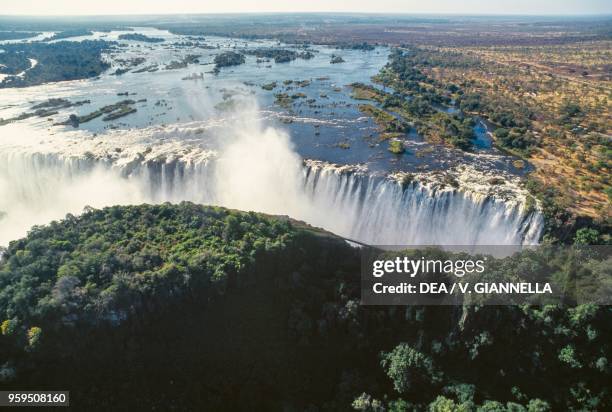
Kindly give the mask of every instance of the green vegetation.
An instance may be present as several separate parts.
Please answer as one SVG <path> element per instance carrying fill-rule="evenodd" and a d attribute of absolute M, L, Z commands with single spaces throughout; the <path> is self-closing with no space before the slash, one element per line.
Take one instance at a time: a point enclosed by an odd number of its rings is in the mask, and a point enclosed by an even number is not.
<path fill-rule="evenodd" d="M 343 63 L 346 61 L 339 55 L 332 54 L 330 61 L 331 64 L 336 64 Z"/>
<path fill-rule="evenodd" d="M 276 93 L 275 95 L 274 93 L 275 100 L 275 104 L 283 108 L 289 108 L 292 106 L 293 102 L 294 99 L 286 93 Z"/>
<path fill-rule="evenodd" d="M 264 90 L 270 91 L 277 87 L 277 82 L 271 82 L 269 83 L 264 84 L 260 87 Z"/>
<path fill-rule="evenodd" d="M 87 29 L 81 28 L 72 29 L 59 32 L 54 34 L 50 37 L 43 40 L 45 41 L 60 40 L 73 37 L 88 36 L 93 35 L 93 32 Z"/>
<path fill-rule="evenodd" d="M 0 73 L 5 74 L 11 75 L 15 75 L 24 71 L 30 68 L 31 64 L 30 60 L 22 53 L 8 53 L 0 53 Z"/>
<path fill-rule="evenodd" d="M 41 34 L 40 32 L 13 31 L 0 31 L 0 41 L 9 40 L 15 40 L 26 39 L 30 38 L 35 37 Z"/>
<path fill-rule="evenodd" d="M 418 69 L 417 53 L 405 53 L 399 49 L 395 49 L 389 58 L 389 62 L 375 79 L 386 86 L 390 86 L 395 90 L 394 94 L 386 94 L 382 102 L 382 107 L 392 110 L 414 125 L 418 133 L 431 141 L 444 143 L 463 150 L 470 150 L 472 147 L 474 120 L 460 112 L 453 113 L 444 110 L 444 105 L 450 104 L 452 100 L 446 93 L 438 91 L 436 82 Z M 378 91 L 377 101 L 382 99 L 382 92 Z"/>
<path fill-rule="evenodd" d="M 103 121 L 109 121 L 117 119 L 128 115 L 137 111 L 137 109 L 133 107 L 126 105 L 121 105 L 121 106 L 107 115 L 102 118 Z"/>
<path fill-rule="evenodd" d="M 104 106 L 90 113 L 80 116 L 73 114 L 72 113 L 66 121 L 53 124 L 56 125 L 71 125 L 76 128 L 82 123 L 86 123 L 105 114 L 107 115 L 102 118 L 103 121 L 109 121 L 126 116 L 137 111 L 138 110 L 132 106 L 137 102 L 130 99 L 126 99 L 110 105 Z"/>
<path fill-rule="evenodd" d="M 381 110 L 398 115 L 430 141 L 444 143 L 465 150 L 471 150 L 474 134 L 474 115 L 486 119 L 493 132 L 494 144 L 504 151 L 522 158 L 513 162 L 522 169 L 529 162 L 535 169 L 527 186 L 544 207 L 547 241 L 571 242 L 577 230 L 585 227 L 594 229 L 605 235 L 601 241 L 608 243 L 611 219 L 609 169 L 610 156 L 609 125 L 603 120 L 608 118 L 604 85 L 593 80 L 592 85 L 550 72 L 558 64 L 539 60 L 544 58 L 559 61 L 567 54 L 578 64 L 579 56 L 572 56 L 573 47 L 537 48 L 479 48 L 401 47 L 392 52 L 388 63 L 374 79 L 395 92 L 388 92 L 360 84 L 352 85 L 354 98 L 377 102 Z M 592 60 L 591 71 L 602 65 L 606 54 L 598 44 L 592 44 L 584 52 Z M 519 65 L 505 54 L 510 53 L 512 58 L 538 62 Z"/>
<path fill-rule="evenodd" d="M 53 109 L 66 108 L 75 106 L 79 106 L 86 103 L 90 103 L 90 100 L 86 100 L 82 101 L 72 102 L 67 99 L 61 98 L 50 98 L 46 100 L 31 107 L 33 110 L 44 109 Z"/>
<path fill-rule="evenodd" d="M 382 104 L 385 100 L 387 98 L 388 94 L 381 91 L 372 86 L 361 83 L 354 83 L 349 85 L 352 89 L 352 98 L 359 100 L 372 100 Z"/>
<path fill-rule="evenodd" d="M 113 62 L 118 63 L 125 69 L 138 66 L 145 62 L 147 60 L 143 57 L 139 56 L 140 57 L 122 58 L 115 58 Z"/>
<path fill-rule="evenodd" d="M 341 43 L 336 45 L 336 48 L 341 49 L 358 50 L 367 51 L 371 51 L 375 49 L 375 46 L 366 42 L 361 42 L 363 43 Z"/>
<path fill-rule="evenodd" d="M 120 40 L 126 40 L 143 42 L 152 43 L 160 43 L 166 41 L 162 38 L 159 38 L 151 37 L 138 33 L 128 33 L 126 34 L 122 34 L 118 36 L 119 41 Z"/>
<path fill-rule="evenodd" d="M 368 114 L 374 114 L 375 121 L 385 129 L 385 119 L 396 121 L 394 116 L 390 115 L 384 116 L 379 113 L 389 111 L 396 114 L 406 126 L 405 132 L 408 128 L 407 124 L 412 124 L 418 133 L 433 142 L 444 143 L 463 150 L 471 150 L 474 137 L 474 120 L 460 112 L 453 113 L 444 110 L 444 105 L 451 102 L 450 96 L 436 92 L 435 82 L 420 71 L 415 64 L 414 55 L 397 49 L 389 56 L 389 62 L 375 80 L 386 86 L 390 86 L 395 90 L 394 94 L 382 91 L 372 86 L 356 83 L 351 85 L 353 92 L 353 97 L 360 100 L 371 100 L 380 104 L 382 108 L 374 112 L 370 109 Z M 385 130 L 389 132 L 394 130 Z"/>
<path fill-rule="evenodd" d="M 289 62 L 295 60 L 299 58 L 307 60 L 313 58 L 314 54 L 309 51 L 305 51 L 299 52 L 292 50 L 272 48 L 259 48 L 254 50 L 248 49 L 243 52 L 249 55 L 253 55 L 261 59 L 273 59 L 275 63 L 284 63 Z"/>
<path fill-rule="evenodd" d="M 405 411 L 602 411 L 612 409 L 611 377 L 612 307 L 578 304 L 585 295 L 611 295 L 609 261 L 572 249 L 561 255 L 529 250 L 501 262 L 492 276 L 496 281 L 531 279 L 539 272 L 569 288 L 563 305 L 423 307 L 360 306 L 359 252 L 335 236 L 288 219 L 183 203 L 179 205 L 113 207 L 33 228 L 27 238 L 12 242 L 0 259 L 0 381 L 5 389 L 69 389 L 75 410 L 314 410 Z M 609 76 L 610 46 L 605 24 L 587 32 L 562 33 L 568 23 L 558 20 L 554 25 L 505 23 L 501 18 L 480 36 L 449 19 L 408 21 L 410 31 L 382 16 L 371 18 L 379 23 L 355 25 L 344 20 L 364 22 L 360 16 L 338 17 L 339 24 L 308 22 L 314 30 L 260 23 L 270 16 L 250 16 L 237 28 L 220 15 L 208 25 L 195 21 L 177 30 L 258 37 L 273 34 L 300 42 L 354 39 L 355 43 L 337 47 L 368 50 L 379 40 L 430 45 L 395 51 L 376 80 L 394 91 L 353 84 L 353 97 L 372 102 L 358 108 L 374 119 L 391 152 L 403 152 L 402 136 L 412 127 L 429 140 L 469 151 L 475 115 L 490 121 L 496 146 L 526 159 L 513 161 L 532 172 L 525 186 L 540 200 L 546 220 L 546 240 L 584 245 L 610 243 L 610 183 Z M 100 51 L 36 45 L 2 46 L 0 71 L 9 75 L 27 71 L 21 80 L 9 79 L 4 88 L 101 74 Z M 65 124 L 76 125 L 101 116 L 107 121 L 136 111 L 133 100 L 125 100 L 79 117 L 74 113 Z M 59 110 L 88 103 L 49 98 L 9 121 L 57 114 Z M 280 49 L 260 54 L 281 64 L 303 53 Z M 275 93 L 277 104 L 289 108 L 307 94 Z M 215 68 L 245 63 L 242 54 L 232 53 Z M 178 69 L 199 61 L 193 54 L 187 59 L 170 63 L 165 69 Z M 217 108 L 228 109 L 237 103 L 229 95 Z M 341 141 L 333 146 L 348 150 L 350 141 Z M 400 184 L 409 185 L 414 177 L 406 174 Z M 159 70 L 156 64 L 134 72 Z M 488 185 L 502 184 L 500 178 L 490 178 Z M 41 65 L 30 71 L 30 57 Z M 115 73 L 131 71 L 130 62 Z M 471 21 L 480 31 L 486 24 Z M 309 79 L 294 84 L 306 88 Z M 272 91 L 276 82 L 261 86 Z M 458 186 L 451 177 L 444 184 Z"/>
<path fill-rule="evenodd" d="M 36 104 L 31 107 L 32 112 L 25 112 L 13 118 L 5 119 L 0 119 L 0 126 L 16 121 L 27 119 L 31 117 L 48 117 L 59 113 L 58 110 L 66 108 L 75 107 L 90 103 L 90 100 L 85 100 L 73 102 L 63 98 L 51 98 L 43 102 Z"/>
<path fill-rule="evenodd" d="M 368 104 L 360 104 L 358 107 L 361 112 L 373 118 L 374 122 L 378 125 L 381 132 L 381 139 L 386 139 L 385 134 L 392 133 L 405 133 L 409 130 L 409 125 L 383 110 Z"/>
<path fill-rule="evenodd" d="M 215 72 L 218 73 L 220 68 L 240 65 L 245 63 L 245 56 L 242 54 L 230 51 L 224 52 L 215 56 L 214 60 L 215 66 Z"/>
<path fill-rule="evenodd" d="M 609 40 L 609 21 L 602 16 L 582 19 L 561 19 L 551 16 L 540 19 L 533 19 L 529 17 L 497 16 L 493 19 L 466 19 L 462 16 L 421 16 L 393 14 L 385 15 L 364 14 L 358 15 L 351 13 L 328 15 L 281 14 L 275 13 L 256 16 L 237 15 L 231 16 L 191 16 L 190 20 L 180 19 L 160 23 L 156 26 L 181 35 L 211 35 L 250 39 L 275 39 L 285 43 L 293 43 L 300 46 L 306 44 L 359 45 L 363 43 L 393 45 L 409 44 L 430 45 L 447 47 L 502 46 L 511 45 L 520 48 L 553 46 L 570 44 L 579 46 L 598 40 Z M 572 67 L 580 75 L 582 66 Z M 599 73 L 606 69 L 600 68 Z"/>
<path fill-rule="evenodd" d="M 146 66 L 139 69 L 133 70 L 132 73 L 154 72 L 155 72 L 159 70 L 159 68 L 157 64 L 151 64 L 153 65 Z"/>
<path fill-rule="evenodd" d="M 463 112 L 487 119 L 493 131 L 494 143 L 503 150 L 527 160 L 534 168 L 532 177 L 536 182 L 533 193 L 543 201 L 555 203 L 557 209 L 566 211 L 564 220 L 558 223 L 560 215 L 550 220 L 549 226 L 562 240 L 570 240 L 576 230 L 584 226 L 599 226 L 601 232 L 609 232 L 612 210 L 607 193 L 611 192 L 609 166 L 610 159 L 609 78 L 603 71 L 611 57 L 609 39 L 585 43 L 531 46 L 509 45 L 498 47 L 410 47 L 407 53 L 410 70 L 422 73 L 421 84 L 428 87 L 431 92 L 452 103 Z M 391 83 L 395 81 L 392 70 L 378 77 Z"/>
<path fill-rule="evenodd" d="M 102 41 L 85 41 L 81 42 L 58 42 L 50 44 L 44 43 L 23 43 L 2 45 L 4 53 L 0 53 L 0 64 L 7 66 L 2 68 L 2 73 L 14 74 L 21 71 L 26 70 L 23 76 L 14 76 L 5 78 L 0 84 L 0 88 L 15 87 L 25 87 L 50 82 L 81 79 L 97 76 L 110 67 L 110 64 L 102 60 L 102 53 L 110 49 L 114 43 Z M 35 59 L 37 62 L 36 66 L 30 69 L 31 64 L 27 59 Z"/>
<path fill-rule="evenodd" d="M 70 388 L 72 407 L 81 410 L 138 409 L 175 410 L 223 410 L 248 408 L 252 410 L 348 410 L 352 405 L 356 410 L 433 411 L 497 411 L 608 410 L 612 404 L 609 383 L 611 375 L 612 307 L 591 305 L 390 307 L 360 305 L 360 252 L 333 235 L 288 219 L 183 203 L 179 205 L 147 205 L 88 210 L 80 217 L 70 216 L 44 227 L 33 227 L 27 238 L 11 242 L 0 263 L 0 375 L 4 388 Z M 575 252 L 552 256 L 543 251 L 527 251 L 500 262 L 495 280 L 538 273 L 585 279 L 608 276 L 606 261 L 588 258 L 577 267 Z"/>
<path fill-rule="evenodd" d="M 199 63 L 199 59 L 202 55 L 192 54 L 187 54 L 182 60 L 178 61 L 173 61 L 168 64 L 163 68 L 166 70 L 173 70 L 186 68 L 190 64 L 195 64 Z M 147 71 L 157 71 L 153 69 Z"/>
<path fill-rule="evenodd" d="M 404 145 L 403 145 L 402 141 L 397 140 L 395 139 L 391 139 L 393 140 L 389 140 L 389 144 L 388 149 L 391 153 L 398 154 L 403 154 L 405 151 Z"/>

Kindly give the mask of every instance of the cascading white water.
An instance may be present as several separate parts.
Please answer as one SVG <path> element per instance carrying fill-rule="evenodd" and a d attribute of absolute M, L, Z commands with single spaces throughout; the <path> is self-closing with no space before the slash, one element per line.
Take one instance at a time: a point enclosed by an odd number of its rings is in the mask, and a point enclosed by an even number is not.
<path fill-rule="evenodd" d="M 451 179 L 464 179 L 453 188 L 438 180 L 435 173 L 424 174 L 407 184 L 392 176 L 373 176 L 362 167 L 332 165 L 317 161 L 303 161 L 293 148 L 289 134 L 275 127 L 266 127 L 260 118 L 256 102 L 244 102 L 233 116 L 201 122 L 138 129 L 110 131 L 98 135 L 79 130 L 44 130 L 14 123 L 2 127 L 0 139 L 0 246 L 23 236 L 31 226 L 62 218 L 68 213 L 80 213 L 85 206 L 102 207 L 110 205 L 188 201 L 290 216 L 349 238 L 371 244 L 386 245 L 414 245 L 437 244 L 452 245 L 537 243 L 542 229 L 542 218 L 537 210 L 526 211 L 524 190 L 509 177 L 501 184 L 485 183 L 493 179 L 500 180 L 496 173 L 488 174 L 474 169 L 457 173 Z"/>
<path fill-rule="evenodd" d="M 226 149 L 220 159 L 197 161 L 185 161 L 180 159 L 142 160 L 121 165 L 89 158 L 64 157 L 58 154 L 0 153 L 0 208 L 5 214 L 0 220 L 0 245 L 22 236 L 29 227 L 62 217 L 68 212 L 79 213 L 85 205 L 96 207 L 118 204 L 190 200 L 195 202 L 277 214 L 285 214 L 350 238 L 371 244 L 388 245 L 407 245 L 444 244 L 448 245 L 537 243 L 542 229 L 542 218 L 538 212 L 526 212 L 520 203 L 503 200 L 469 191 L 431 187 L 414 181 L 404 186 L 395 180 L 313 162 L 304 165 L 293 151 L 286 152 L 287 143 L 272 133 L 259 139 L 256 146 L 243 141 Z M 252 165 L 244 158 L 247 152 L 262 163 Z"/>
<path fill-rule="evenodd" d="M 53 154 L 9 152 L 0 152 L 0 245 L 7 245 L 9 241 L 23 237 L 32 225 L 46 224 L 55 219 L 63 218 L 67 213 L 80 213 L 86 205 L 94 207 L 101 207 L 114 204 L 137 203 L 144 201 L 145 197 L 141 194 L 139 185 L 129 180 L 121 179 L 117 173 L 110 170 L 107 165 L 99 164 L 85 158 L 63 158 Z"/>
<path fill-rule="evenodd" d="M 349 172 L 345 172 L 338 168 L 314 166 L 305 171 L 305 190 L 322 210 L 331 210 L 335 216 L 344 217 L 335 220 L 334 228 L 337 233 L 372 244 L 385 245 L 427 245 L 431 244 L 452 245 L 516 245 L 537 243 L 542 230 L 543 219 L 539 213 L 526 211 L 521 203 L 506 201 L 468 191 L 436 187 L 432 188 L 415 181 L 403 185 L 394 180 Z"/>

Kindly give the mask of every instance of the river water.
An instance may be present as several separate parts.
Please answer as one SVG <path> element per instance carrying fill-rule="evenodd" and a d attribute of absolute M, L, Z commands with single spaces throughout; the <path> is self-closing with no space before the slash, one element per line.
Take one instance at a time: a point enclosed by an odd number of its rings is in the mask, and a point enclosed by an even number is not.
<path fill-rule="evenodd" d="M 521 204 L 524 194 L 513 181 L 507 191 L 495 189 L 504 196 L 479 192 L 476 201 L 470 188 L 460 188 L 460 197 L 421 185 L 412 187 L 413 195 L 402 194 L 394 181 L 365 190 L 370 175 L 384 176 L 397 172 L 434 173 L 468 165 L 477 172 L 504 175 L 510 181 L 525 171 L 514 168 L 513 159 L 492 148 L 482 124 L 477 125 L 476 151 L 468 153 L 429 144 L 413 131 L 403 137 L 406 153 L 398 156 L 387 151 L 387 142 L 379 142 L 376 124 L 357 109 L 361 102 L 352 98 L 349 83 L 371 83 L 371 79 L 386 63 L 389 50 L 382 46 L 370 51 L 336 49 L 324 46 L 309 47 L 315 57 L 279 64 L 247 55 L 245 65 L 222 68 L 218 74 L 212 73 L 214 56 L 222 52 L 274 47 L 292 48 L 272 41 L 250 41 L 212 37 L 196 39 L 150 28 L 134 28 L 134 32 L 165 39 L 161 44 L 119 40 L 120 46 L 106 57 L 113 67 L 97 78 L 48 84 L 20 89 L 0 89 L 0 118 L 12 118 L 51 98 L 65 98 L 73 101 L 90 100 L 89 104 L 63 109 L 48 118 L 33 117 L 0 127 L 0 212 L 0 244 L 22 235 L 33 224 L 43 224 L 88 205 L 101 207 L 109 204 L 189 200 L 291 215 L 369 243 L 441 243 L 447 230 L 452 242 L 492 243 L 498 235 L 498 243 L 536 242 L 542 219 L 530 215 Z M 350 175 L 352 192 L 344 186 L 341 205 L 330 191 L 343 173 L 317 173 L 318 186 L 311 172 L 302 169 L 301 159 L 313 159 L 327 164 L 356 165 L 368 170 L 366 175 Z M 108 122 L 99 117 L 78 127 L 52 125 L 74 114 L 83 115 L 124 99 L 135 100 L 136 113 Z M 117 41 L 124 30 L 73 38 L 68 40 L 102 39 Z M 171 62 L 183 60 L 188 54 L 199 54 L 198 62 L 179 69 L 167 69 Z M 387 216 L 399 222 L 383 236 L 374 227 Z M 297 96 L 289 106 L 282 107 L 275 103 L 278 92 Z M 158 173 L 176 168 L 177 162 L 189 166 L 168 181 L 168 176 Z M 330 64 L 333 54 L 342 56 L 344 63 Z M 219 158 L 221 166 L 210 168 L 211 158 Z M 325 187 L 325 195 L 315 193 L 317 187 Z M 261 88 L 275 81 L 273 91 Z M 135 66 L 128 63 L 138 58 L 145 59 Z M 144 67 L 158 70 L 134 73 Z M 334 207 L 343 213 L 329 214 Z M 369 205 L 378 208 L 366 214 Z M 128 71 L 115 76 L 116 69 Z M 248 186 L 259 186 L 256 192 Z"/>

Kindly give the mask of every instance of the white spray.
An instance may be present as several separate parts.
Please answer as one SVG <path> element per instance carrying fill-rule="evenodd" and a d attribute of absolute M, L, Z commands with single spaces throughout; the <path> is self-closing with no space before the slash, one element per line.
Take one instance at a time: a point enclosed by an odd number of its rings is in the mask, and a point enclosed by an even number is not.
<path fill-rule="evenodd" d="M 254 102 L 241 98 L 237 113 L 227 115 L 220 128 L 215 120 L 199 126 L 190 125 L 111 132 L 94 138 L 84 132 L 60 132 L 51 136 L 26 125 L 3 126 L 0 138 L 0 246 L 22 236 L 34 224 L 45 224 L 68 213 L 79 213 L 85 206 L 100 207 L 122 204 L 154 203 L 187 200 L 239 209 L 287 215 L 351 238 L 374 244 L 511 244 L 536 242 L 541 228 L 541 218 L 536 214 L 526 216 L 519 206 L 492 199 L 474 198 L 462 192 L 437 193 L 418 185 L 403 189 L 396 181 L 380 180 L 320 167 L 304 167 L 287 134 L 279 129 L 265 126 L 258 118 L 259 112 Z M 197 131 L 208 124 L 216 124 L 204 135 Z M 209 147 L 206 139 L 214 141 Z"/>

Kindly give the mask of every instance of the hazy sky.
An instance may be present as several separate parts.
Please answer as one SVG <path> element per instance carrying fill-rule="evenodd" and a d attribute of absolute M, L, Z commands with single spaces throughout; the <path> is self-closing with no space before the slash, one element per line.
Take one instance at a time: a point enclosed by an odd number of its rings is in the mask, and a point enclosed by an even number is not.
<path fill-rule="evenodd" d="M 282 12 L 301 11 L 312 12 L 321 11 L 344 12 L 413 13 L 503 14 L 612 14 L 612 0 L 92 0 L 0 0 L 0 14 L 65 15 L 137 14 L 194 13 L 245 12 Z"/>

